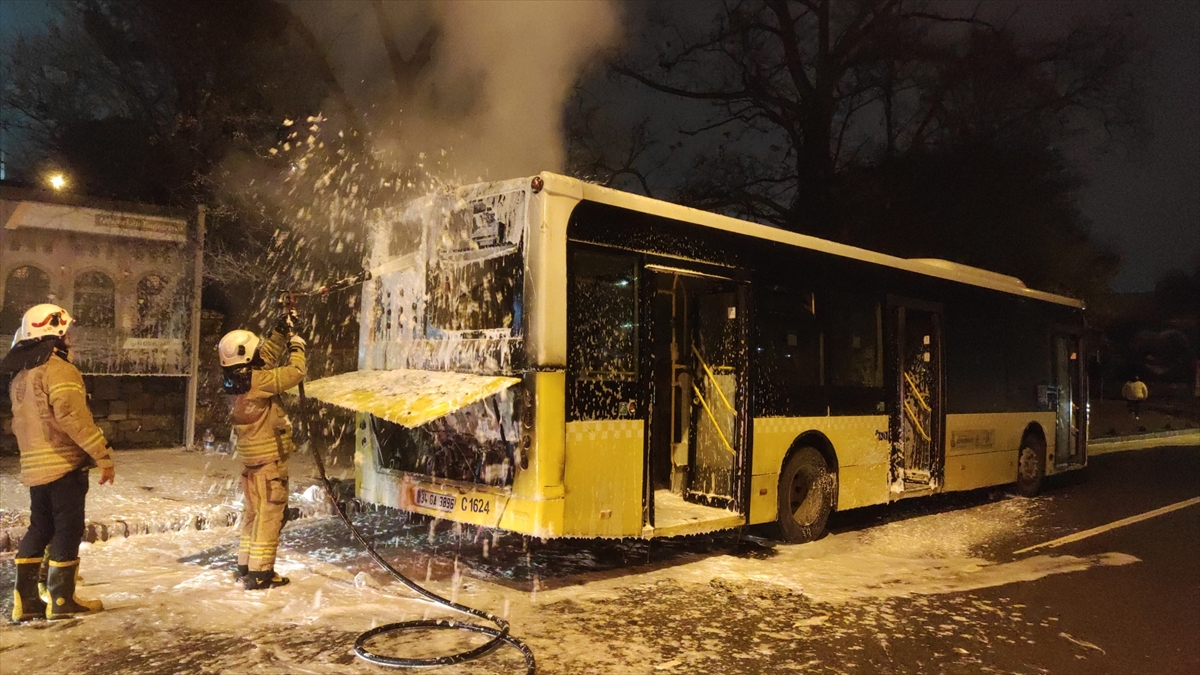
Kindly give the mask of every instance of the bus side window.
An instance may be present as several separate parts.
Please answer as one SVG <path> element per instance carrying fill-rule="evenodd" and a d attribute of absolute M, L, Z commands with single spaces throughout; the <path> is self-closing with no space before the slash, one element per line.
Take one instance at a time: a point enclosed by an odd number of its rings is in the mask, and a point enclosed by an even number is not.
<path fill-rule="evenodd" d="M 816 321 L 814 299 L 812 292 L 796 292 L 781 290 L 765 290 L 759 295 L 757 303 L 757 337 L 754 356 L 757 361 L 757 397 L 760 413 L 764 415 L 803 415 L 824 414 L 825 402 L 820 390 L 822 382 L 821 335 Z"/>
<path fill-rule="evenodd" d="M 866 414 L 883 411 L 883 395 L 882 320 L 880 303 L 874 298 L 849 294 L 831 293 L 817 298 L 822 323 L 825 329 L 825 341 L 824 345 L 826 376 L 830 397 L 829 405 L 831 414 Z"/>
<path fill-rule="evenodd" d="M 629 403 L 637 399 L 638 357 L 637 347 L 638 333 L 638 258 L 634 255 L 578 249 L 572 251 L 568 296 L 568 396 L 569 420 L 610 419 L 630 416 Z"/>

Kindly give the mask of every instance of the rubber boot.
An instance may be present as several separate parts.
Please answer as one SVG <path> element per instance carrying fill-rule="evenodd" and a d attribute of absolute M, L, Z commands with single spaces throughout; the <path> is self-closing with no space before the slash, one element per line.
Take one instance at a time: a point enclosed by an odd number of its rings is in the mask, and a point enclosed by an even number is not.
<path fill-rule="evenodd" d="M 246 579 L 245 586 L 246 590 L 255 590 L 268 589 L 283 586 L 290 583 L 290 579 L 278 575 L 272 570 L 264 571 L 250 571 Z"/>
<path fill-rule="evenodd" d="M 249 574 L 249 570 L 248 565 L 242 565 L 240 564 L 236 566 L 234 574 L 236 583 L 245 583 Z"/>
<path fill-rule="evenodd" d="M 43 603 L 49 604 L 51 601 L 47 583 L 49 568 L 49 549 L 48 547 L 40 565 L 38 577 L 38 593 Z M 83 584 L 83 579 L 78 566 L 76 566 L 75 581 L 76 579 L 76 586 Z"/>
<path fill-rule="evenodd" d="M 44 603 L 50 603 L 50 598 L 49 591 L 47 587 L 47 582 L 49 567 L 49 547 L 47 547 L 39 567 L 38 580 L 38 592 L 39 596 Z M 83 579 L 78 566 L 76 568 L 76 584 L 77 586 L 83 583 Z"/>
<path fill-rule="evenodd" d="M 38 596 L 38 573 L 42 562 L 42 558 L 15 558 L 14 562 L 16 566 L 16 581 L 13 592 L 14 598 L 14 603 L 11 617 L 13 622 L 17 623 L 46 616 L 46 603 Z"/>
<path fill-rule="evenodd" d="M 47 546 L 39 566 L 38 579 L 38 593 L 43 603 L 49 603 L 50 599 L 49 592 L 47 588 L 47 581 L 49 566 L 49 547 Z"/>
<path fill-rule="evenodd" d="M 64 619 L 100 611 L 104 608 L 100 600 L 82 600 L 75 595 L 76 583 L 76 575 L 79 559 L 63 562 L 51 560 L 47 583 L 51 601 L 47 606 L 45 611 L 47 620 Z"/>

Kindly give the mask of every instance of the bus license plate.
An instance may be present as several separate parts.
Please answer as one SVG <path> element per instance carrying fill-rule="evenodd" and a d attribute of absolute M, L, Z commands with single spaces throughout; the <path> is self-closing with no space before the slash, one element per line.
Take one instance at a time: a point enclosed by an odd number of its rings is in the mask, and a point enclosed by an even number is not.
<path fill-rule="evenodd" d="M 419 489 L 416 492 L 416 505 L 448 512 L 454 510 L 457 501 L 455 496 L 447 494 Z"/>

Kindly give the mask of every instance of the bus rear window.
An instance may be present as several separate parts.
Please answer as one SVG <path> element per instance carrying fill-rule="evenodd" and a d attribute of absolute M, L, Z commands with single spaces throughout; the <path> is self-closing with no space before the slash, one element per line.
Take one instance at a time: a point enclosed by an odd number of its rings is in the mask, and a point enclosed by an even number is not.
<path fill-rule="evenodd" d="M 515 335 L 520 333 L 524 265 L 521 223 L 524 217 L 524 197 L 521 191 L 473 200 L 449 212 L 444 228 L 433 236 L 433 253 L 428 264 L 426 283 L 426 318 L 429 332 L 435 335 L 440 331 L 463 332 L 508 329 Z"/>
<path fill-rule="evenodd" d="M 446 256 L 431 264 L 428 275 L 428 295 L 427 316 L 430 328 L 448 331 L 474 331 L 505 328 L 520 332 L 520 306 L 519 297 L 523 282 L 522 256 L 519 248 L 505 254 L 478 260 L 471 260 Z"/>

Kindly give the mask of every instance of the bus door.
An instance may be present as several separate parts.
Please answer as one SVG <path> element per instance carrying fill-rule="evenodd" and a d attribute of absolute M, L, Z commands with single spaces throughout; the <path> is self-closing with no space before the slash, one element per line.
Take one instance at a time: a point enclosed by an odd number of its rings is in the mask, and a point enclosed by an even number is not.
<path fill-rule="evenodd" d="M 1086 408 L 1083 397 L 1086 387 L 1083 379 L 1085 370 L 1081 366 L 1081 351 L 1080 336 L 1069 334 L 1055 334 L 1054 339 L 1054 390 L 1057 396 L 1056 415 L 1055 464 L 1059 466 L 1082 463 L 1085 456 L 1086 446 Z"/>
<path fill-rule="evenodd" d="M 942 392 L 941 307 L 930 303 L 892 299 L 890 312 L 894 351 L 895 377 L 894 398 L 891 411 L 892 469 L 893 492 L 926 491 L 940 487 L 944 462 Z"/>
<path fill-rule="evenodd" d="M 741 512 L 741 492 L 748 408 L 746 398 L 747 319 L 746 314 L 747 284 L 689 270 L 647 264 L 646 281 L 649 288 L 647 346 L 648 400 L 646 484 L 647 522 L 657 530 L 677 526 L 686 521 L 697 526 L 707 518 L 728 518 L 731 511 Z"/>

